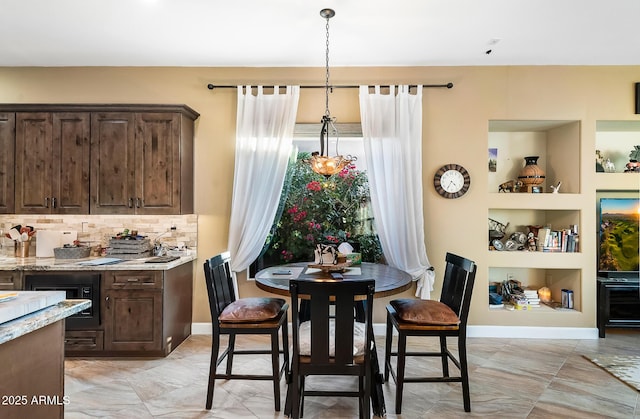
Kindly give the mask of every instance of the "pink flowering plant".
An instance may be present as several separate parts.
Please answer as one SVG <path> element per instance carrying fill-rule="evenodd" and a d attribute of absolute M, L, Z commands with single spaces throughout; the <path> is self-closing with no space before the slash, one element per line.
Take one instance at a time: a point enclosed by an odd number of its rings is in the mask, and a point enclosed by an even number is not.
<path fill-rule="evenodd" d="M 309 164 L 304 161 L 309 158 L 309 153 L 299 153 L 297 160 L 289 166 L 279 210 L 279 214 L 265 245 L 265 257 L 273 263 L 284 263 L 313 260 L 316 244 L 339 244 L 346 241 L 362 254 L 364 261 L 376 262 L 381 259 L 382 253 L 379 242 L 374 230 L 372 217 L 369 210 L 370 197 L 368 180 L 365 172 L 358 170 L 355 164 L 350 164 L 337 174 L 327 178 L 312 171 Z"/>

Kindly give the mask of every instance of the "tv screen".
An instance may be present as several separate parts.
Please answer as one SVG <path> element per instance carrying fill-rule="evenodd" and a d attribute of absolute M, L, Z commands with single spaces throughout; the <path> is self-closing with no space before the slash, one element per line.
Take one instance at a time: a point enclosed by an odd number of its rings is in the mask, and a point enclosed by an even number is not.
<path fill-rule="evenodd" d="M 639 273 L 640 223 L 640 198 L 600 198 L 600 219 L 599 274 L 603 274 L 615 272 Z"/>

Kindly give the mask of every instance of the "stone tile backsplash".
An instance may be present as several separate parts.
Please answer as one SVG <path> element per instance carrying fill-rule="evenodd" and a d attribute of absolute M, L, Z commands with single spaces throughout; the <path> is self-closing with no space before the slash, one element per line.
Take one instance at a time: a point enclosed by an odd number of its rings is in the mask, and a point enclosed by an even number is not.
<path fill-rule="evenodd" d="M 168 246 L 176 246 L 180 243 L 195 251 L 197 246 L 198 216 L 194 214 L 184 215 L 46 215 L 12 214 L 4 215 L 0 214 L 0 228 L 3 232 L 2 237 L 13 226 L 18 224 L 32 226 L 37 230 L 76 231 L 78 235 L 78 240 L 93 245 L 101 244 L 105 248 L 108 244 L 109 238 L 126 229 L 137 230 L 139 235 L 147 236 L 152 242 L 156 239 Z M 4 238 L 4 244 L 10 243 L 10 239 Z M 37 232 L 33 238 L 37 241 Z M 177 228 L 171 231 L 172 226 Z"/>

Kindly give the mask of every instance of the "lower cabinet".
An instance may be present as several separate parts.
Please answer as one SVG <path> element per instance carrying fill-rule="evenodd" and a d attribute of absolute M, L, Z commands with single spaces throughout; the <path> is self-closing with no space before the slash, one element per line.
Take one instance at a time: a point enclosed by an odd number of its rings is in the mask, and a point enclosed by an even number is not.
<path fill-rule="evenodd" d="M 65 356 L 166 356 L 185 339 L 191 334 L 192 308 L 192 261 L 169 270 L 111 271 L 104 271 L 101 276 L 100 297 L 100 327 L 83 330 L 65 330 Z"/>
<path fill-rule="evenodd" d="M 101 330 L 66 330 L 64 343 L 66 352 L 81 351 L 102 351 L 104 348 L 104 332 Z"/>
<path fill-rule="evenodd" d="M 112 351 L 162 351 L 162 295 L 161 290 L 147 290 L 135 289 L 117 290 L 107 289 L 104 301 L 104 316 L 105 350 Z"/>
<path fill-rule="evenodd" d="M 0 271 L 0 291 L 10 290 L 22 290 L 22 275 L 20 271 Z"/>

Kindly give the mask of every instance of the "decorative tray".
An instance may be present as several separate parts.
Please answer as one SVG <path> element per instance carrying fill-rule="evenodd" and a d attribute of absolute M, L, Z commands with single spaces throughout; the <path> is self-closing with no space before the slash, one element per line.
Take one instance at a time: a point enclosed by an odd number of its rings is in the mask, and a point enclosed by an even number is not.
<path fill-rule="evenodd" d="M 347 261 L 347 262 L 335 264 L 336 265 L 318 264 L 312 263 L 308 264 L 308 267 L 311 268 L 321 269 L 324 272 L 342 272 L 352 264 L 351 261 Z"/>

